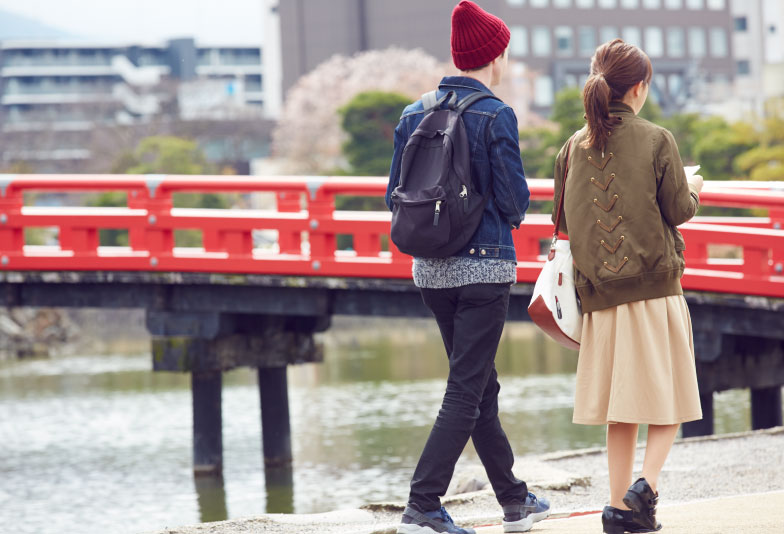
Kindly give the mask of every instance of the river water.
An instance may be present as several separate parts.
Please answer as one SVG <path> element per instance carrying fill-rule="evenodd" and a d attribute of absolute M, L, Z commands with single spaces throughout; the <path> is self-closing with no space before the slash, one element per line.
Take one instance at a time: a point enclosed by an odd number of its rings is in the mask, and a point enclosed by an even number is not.
<path fill-rule="evenodd" d="M 239 370 L 224 374 L 223 399 L 224 478 L 195 480 L 192 474 L 190 381 L 188 375 L 152 372 L 150 355 L 93 355 L 0 362 L 0 532 L 47 534 L 85 534 L 136 533 L 187 524 L 256 515 L 264 512 L 312 513 L 382 501 L 405 501 L 409 478 L 439 406 L 447 368 L 437 330 L 428 322 L 372 320 L 339 325 L 324 337 L 326 362 L 288 368 L 294 462 L 293 471 L 263 473 L 258 390 L 254 372 Z M 561 349 L 524 323 L 508 327 L 496 360 L 502 386 L 500 406 L 502 420 L 517 455 L 603 445 L 604 428 L 572 425 L 571 416 L 576 354 Z M 748 391 L 731 391 L 715 396 L 716 432 L 744 431 L 750 427 Z M 476 455 L 469 446 L 461 462 L 476 462 Z"/>

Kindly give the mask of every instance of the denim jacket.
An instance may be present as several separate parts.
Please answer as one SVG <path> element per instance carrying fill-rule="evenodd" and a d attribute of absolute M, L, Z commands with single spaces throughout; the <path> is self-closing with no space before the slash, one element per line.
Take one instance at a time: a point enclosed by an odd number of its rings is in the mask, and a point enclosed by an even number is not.
<path fill-rule="evenodd" d="M 456 91 L 459 100 L 478 90 L 494 96 L 474 103 L 462 116 L 470 146 L 471 173 L 477 187 L 482 194 L 491 194 L 479 226 L 470 242 L 454 256 L 516 260 L 516 256 L 511 232 L 512 227 L 519 228 L 529 204 L 529 193 L 524 174 L 520 152 L 517 119 L 512 109 L 495 97 L 492 92 L 480 82 L 469 77 L 449 76 L 442 79 L 438 89 L 438 99 L 449 91 Z M 392 209 L 391 194 L 400 181 L 402 152 L 408 139 L 424 117 L 422 100 L 418 100 L 405 108 L 394 134 L 394 154 L 390 171 L 390 177 L 385 199 L 387 206 Z"/>

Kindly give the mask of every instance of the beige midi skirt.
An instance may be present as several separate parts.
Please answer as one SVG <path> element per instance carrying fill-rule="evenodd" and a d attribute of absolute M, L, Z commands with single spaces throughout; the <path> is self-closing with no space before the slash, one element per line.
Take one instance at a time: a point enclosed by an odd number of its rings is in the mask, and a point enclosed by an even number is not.
<path fill-rule="evenodd" d="M 632 423 L 662 425 L 676 424 L 702 418 L 696 374 L 691 320 L 686 302 L 682 295 L 626 303 L 612 308 L 584 314 L 583 326 L 577 371 L 573 422 L 578 424 L 597 425 L 612 423 Z"/>

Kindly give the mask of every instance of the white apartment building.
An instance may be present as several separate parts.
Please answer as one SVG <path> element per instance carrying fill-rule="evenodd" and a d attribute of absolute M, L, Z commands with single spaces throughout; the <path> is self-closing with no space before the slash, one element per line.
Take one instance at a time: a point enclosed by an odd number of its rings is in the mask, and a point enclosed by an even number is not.
<path fill-rule="evenodd" d="M 4 142 L 0 149 L 0 163 L 12 161 L 55 161 L 70 162 L 89 159 L 88 134 L 96 126 L 144 124 L 158 117 L 187 120 L 224 119 L 237 115 L 262 117 L 264 113 L 265 91 L 261 48 L 245 46 L 197 46 L 193 39 L 178 39 L 159 44 L 71 43 L 56 41 L 0 41 L 0 129 Z"/>
<path fill-rule="evenodd" d="M 742 115 L 751 113 L 762 115 L 765 111 L 765 103 L 772 99 L 784 97 L 784 2 L 780 0 L 732 0 L 731 12 L 733 21 L 733 46 L 736 65 L 736 87 L 737 105 L 733 108 L 725 109 L 724 114 L 738 118 Z"/>

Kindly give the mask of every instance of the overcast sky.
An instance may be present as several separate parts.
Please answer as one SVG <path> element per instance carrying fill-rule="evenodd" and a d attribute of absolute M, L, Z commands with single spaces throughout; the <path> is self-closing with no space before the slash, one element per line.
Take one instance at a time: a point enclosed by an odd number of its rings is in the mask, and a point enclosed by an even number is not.
<path fill-rule="evenodd" d="M 84 38 L 115 41 L 131 41 L 138 42 L 159 41 L 175 37 L 195 37 L 199 42 L 209 44 L 257 44 L 261 43 L 263 0 L 0 0 L 0 8 L 38 20 L 45 24 Z"/>

